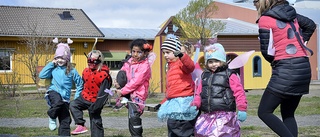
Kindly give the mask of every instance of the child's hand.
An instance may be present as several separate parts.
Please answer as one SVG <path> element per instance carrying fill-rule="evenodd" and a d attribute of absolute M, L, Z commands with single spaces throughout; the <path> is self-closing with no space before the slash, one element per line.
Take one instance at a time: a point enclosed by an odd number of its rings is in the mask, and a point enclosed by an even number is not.
<path fill-rule="evenodd" d="M 115 80 L 114 85 L 114 87 L 117 89 L 121 88 L 120 87 L 119 82 L 118 84 Z"/>
<path fill-rule="evenodd" d="M 239 121 L 244 122 L 247 118 L 247 113 L 244 111 L 238 111 L 238 119 Z"/>
<path fill-rule="evenodd" d="M 122 96 L 121 91 L 122 90 L 118 89 L 116 91 L 117 96 L 120 97 Z"/>
<path fill-rule="evenodd" d="M 161 108 L 161 104 L 159 104 L 154 107 L 154 108 L 156 111 L 159 110 L 160 106 Z"/>
<path fill-rule="evenodd" d="M 54 58 L 52 62 L 56 67 L 57 63 L 57 60 L 55 59 Z"/>
<path fill-rule="evenodd" d="M 200 108 L 201 104 L 201 96 L 200 95 L 196 95 L 195 94 L 194 99 L 191 103 L 191 106 L 196 106 L 198 110 Z"/>
<path fill-rule="evenodd" d="M 181 58 L 183 55 L 184 54 L 180 51 L 174 51 L 174 56 L 177 57 Z"/>

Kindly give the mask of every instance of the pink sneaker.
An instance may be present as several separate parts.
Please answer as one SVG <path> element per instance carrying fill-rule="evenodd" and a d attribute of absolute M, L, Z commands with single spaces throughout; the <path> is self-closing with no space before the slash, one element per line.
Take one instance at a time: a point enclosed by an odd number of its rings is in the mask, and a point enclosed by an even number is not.
<path fill-rule="evenodd" d="M 77 125 L 76 129 L 71 132 L 72 135 L 76 135 L 84 133 L 88 131 L 86 127 L 85 126 Z"/>

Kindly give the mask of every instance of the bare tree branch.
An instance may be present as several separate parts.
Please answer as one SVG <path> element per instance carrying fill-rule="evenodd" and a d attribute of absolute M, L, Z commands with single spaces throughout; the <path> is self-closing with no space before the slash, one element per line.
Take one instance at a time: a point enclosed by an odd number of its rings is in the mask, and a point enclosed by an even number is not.
<path fill-rule="evenodd" d="M 211 0 L 197 0 L 195 1 L 190 1 L 187 7 L 183 9 L 177 14 L 176 15 L 176 20 L 173 21 L 181 27 L 183 28 L 183 30 L 182 35 L 187 38 L 191 38 L 201 40 L 201 44 L 204 46 L 208 38 L 212 38 L 217 36 L 215 35 L 220 31 L 224 30 L 225 28 L 225 24 L 220 21 L 216 21 L 211 19 L 210 17 L 218 11 L 218 7 L 213 3 L 215 1 Z"/>
<path fill-rule="evenodd" d="M 29 36 L 21 37 L 19 42 L 17 43 L 25 46 L 25 50 L 16 50 L 16 53 L 24 56 L 17 56 L 16 61 L 23 63 L 27 68 L 30 73 L 30 76 L 36 85 L 37 82 L 38 75 L 37 71 L 37 68 L 41 62 L 39 61 L 43 61 L 45 63 L 41 63 L 44 65 L 49 59 L 50 55 L 52 55 L 54 51 L 54 46 L 52 42 L 52 38 L 46 37 L 44 37 L 42 32 L 44 32 L 38 29 L 38 24 L 29 21 L 28 24 L 23 26 L 24 30 L 26 33 L 24 34 L 30 34 Z"/>

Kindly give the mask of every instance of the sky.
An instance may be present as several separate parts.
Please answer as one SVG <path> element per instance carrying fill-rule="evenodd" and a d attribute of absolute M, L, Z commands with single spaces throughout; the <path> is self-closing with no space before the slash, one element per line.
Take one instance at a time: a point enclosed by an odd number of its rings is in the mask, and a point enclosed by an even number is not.
<path fill-rule="evenodd" d="M 153 29 L 157 28 L 168 19 L 176 14 L 181 10 L 187 6 L 190 0 L 0 0 L 0 5 L 11 6 L 18 6 L 39 7 L 62 8 L 69 8 L 82 9 L 87 15 L 98 27 L 109 28 L 134 28 Z"/>

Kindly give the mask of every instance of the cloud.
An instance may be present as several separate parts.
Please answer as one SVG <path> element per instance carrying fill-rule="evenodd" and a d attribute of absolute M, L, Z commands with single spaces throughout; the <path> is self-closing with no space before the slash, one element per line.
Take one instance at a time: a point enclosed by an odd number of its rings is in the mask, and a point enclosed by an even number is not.
<path fill-rule="evenodd" d="M 0 5 L 21 6 L 43 7 L 58 8 L 71 8 L 82 9 L 89 17 L 98 27 L 128 28 L 156 28 L 158 27 L 169 18 L 177 13 L 182 9 L 187 6 L 190 0 L 53 0 L 55 1 L 49 0 L 9 0 L 11 1 L 4 0 L 0 0 Z"/>

